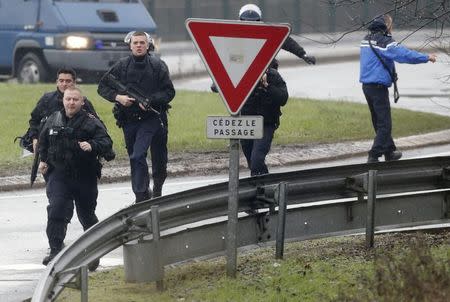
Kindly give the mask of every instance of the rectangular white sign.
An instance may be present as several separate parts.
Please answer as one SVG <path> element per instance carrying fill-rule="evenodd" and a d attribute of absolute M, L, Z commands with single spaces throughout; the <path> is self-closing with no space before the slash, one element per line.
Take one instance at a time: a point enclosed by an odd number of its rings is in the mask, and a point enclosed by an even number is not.
<path fill-rule="evenodd" d="M 237 117 L 229 116 L 208 116 L 207 121 L 207 138 L 214 139 L 261 139 L 263 136 L 263 116 L 241 116 Z"/>

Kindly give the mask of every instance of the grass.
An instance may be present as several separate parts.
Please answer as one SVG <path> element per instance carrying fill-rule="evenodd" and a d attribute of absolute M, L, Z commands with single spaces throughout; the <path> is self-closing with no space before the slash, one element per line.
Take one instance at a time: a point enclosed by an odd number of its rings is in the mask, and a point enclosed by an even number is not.
<path fill-rule="evenodd" d="M 218 258 L 174 266 L 167 268 L 164 282 L 166 290 L 162 293 L 157 292 L 153 283 L 125 283 L 123 269 L 119 268 L 93 274 L 89 278 L 89 299 L 95 301 L 237 301 L 375 301 L 448 301 L 450 294 L 450 232 L 434 234 L 397 234 L 377 235 L 376 240 L 376 247 L 372 252 L 365 249 L 363 236 L 340 237 L 291 243 L 286 246 L 284 260 L 274 260 L 274 248 L 266 248 L 249 251 L 239 255 L 237 279 L 225 278 L 225 262 L 223 258 Z M 58 301 L 79 301 L 79 292 L 65 289 Z"/>
<path fill-rule="evenodd" d="M 288 103 L 282 110 L 281 125 L 275 134 L 274 145 L 317 143 L 327 143 L 354 140 L 370 139 L 374 137 L 367 105 L 344 102 L 327 102 L 305 99 L 291 98 Z M 172 102 L 169 118 L 169 152 L 225 150 L 228 142 L 224 140 L 212 140 L 206 138 L 206 116 L 211 115 L 228 115 L 221 99 L 218 94 L 199 92 L 177 91 L 177 95 Z M 20 160 L 21 151 L 17 144 L 13 144 L 14 137 L 24 134 L 27 128 L 30 114 L 40 96 L 44 93 L 55 89 L 55 85 L 51 84 L 43 85 L 27 85 L 0 83 L 0 103 L 1 107 L 0 130 L 0 167 L 2 171 L 13 171 L 19 167 L 29 166 L 31 158 Z M 405 136 L 450 128 L 450 117 L 440 116 L 432 114 L 415 112 L 399 109 L 393 109 L 393 137 Z M 117 128 L 111 112 L 112 104 L 102 99 L 96 92 L 96 85 L 82 85 L 81 88 L 94 105 L 99 114 L 106 124 L 113 139 L 115 149 L 118 154 L 118 159 L 126 158 L 123 136 L 121 129 Z"/>

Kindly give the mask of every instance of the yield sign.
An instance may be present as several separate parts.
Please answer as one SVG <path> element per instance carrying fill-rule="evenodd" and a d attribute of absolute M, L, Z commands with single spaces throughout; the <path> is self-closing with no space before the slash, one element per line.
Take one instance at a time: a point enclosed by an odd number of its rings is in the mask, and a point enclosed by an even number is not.
<path fill-rule="evenodd" d="M 267 24 L 260 22 L 250 22 L 223 20 L 201 19 L 186 19 L 186 27 L 208 71 L 219 91 L 229 111 L 233 115 L 238 114 L 247 99 L 290 33 L 290 27 L 286 24 Z"/>

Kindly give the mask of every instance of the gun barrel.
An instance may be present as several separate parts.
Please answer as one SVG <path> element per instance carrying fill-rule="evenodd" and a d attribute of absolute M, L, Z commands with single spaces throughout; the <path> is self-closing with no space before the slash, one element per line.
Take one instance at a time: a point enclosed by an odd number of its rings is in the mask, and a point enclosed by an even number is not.
<path fill-rule="evenodd" d="M 32 187 L 37 177 L 38 168 L 39 164 L 39 155 L 37 154 L 34 159 L 32 168 L 31 172 L 30 181 L 30 186 Z"/>

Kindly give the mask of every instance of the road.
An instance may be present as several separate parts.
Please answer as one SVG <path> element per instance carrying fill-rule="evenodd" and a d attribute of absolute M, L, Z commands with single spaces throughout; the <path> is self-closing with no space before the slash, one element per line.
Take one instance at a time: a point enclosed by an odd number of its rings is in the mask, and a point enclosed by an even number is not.
<path fill-rule="evenodd" d="M 46 212 L 47 200 L 44 189 L 30 190 L 0 193 L 0 240 L 2 247 L 0 251 L 0 302 L 20 301 L 31 296 L 36 283 L 44 267 L 41 263 L 42 259 L 46 254 L 48 245 L 45 233 L 46 223 Z M 130 205 L 134 199 L 129 182 L 128 183 L 107 184 L 99 186 L 99 194 L 97 210 L 97 216 L 101 220 Z M 226 180 L 225 176 L 210 176 L 206 178 L 193 177 L 168 179 L 163 194 L 169 194 Z M 77 219 L 76 214 L 69 225 L 65 242 L 67 245 L 76 239 L 83 231 L 81 226 Z M 122 264 L 121 248 L 101 259 L 101 267 Z"/>
<path fill-rule="evenodd" d="M 320 65 L 310 66 L 302 65 L 294 67 L 281 67 L 280 72 L 287 84 L 290 97 L 296 97 L 329 100 L 341 100 L 354 102 L 365 103 L 364 97 L 359 81 L 359 61 L 353 61 L 340 63 Z M 443 115 L 450 115 L 450 82 L 445 82 L 447 76 L 450 76 L 449 57 L 440 54 L 437 62 L 417 65 L 401 64 L 396 64 L 399 77 L 398 85 L 401 97 L 398 103 L 391 106 L 394 108 L 403 108 L 418 111 L 430 112 Z M 210 91 L 211 80 L 208 76 L 196 79 L 179 81 L 175 81 L 175 88 L 203 91 Z"/>
<path fill-rule="evenodd" d="M 31 296 L 35 285 L 43 268 L 41 261 L 47 251 L 47 243 L 45 232 L 47 200 L 43 189 L 14 192 L 0 193 L 0 241 L 2 245 L 0 252 L 0 301 L 5 302 L 22 300 Z M 280 72 L 287 82 L 291 97 L 304 97 L 318 99 L 344 100 L 356 102 L 365 102 L 358 81 L 359 62 L 347 62 L 335 64 L 281 68 Z M 446 58 L 440 58 L 437 64 L 425 64 L 416 66 L 399 64 L 398 71 L 400 79 L 399 84 L 400 93 L 404 96 L 393 107 L 450 115 L 450 101 L 448 97 L 449 88 L 448 84 L 443 84 L 442 80 L 449 71 Z M 99 219 L 103 219 L 132 203 L 133 197 L 129 183 L 100 185 L 97 212 Z M 216 175 L 218 176 L 173 178 L 168 179 L 163 194 L 169 194 L 196 187 L 227 180 L 227 175 Z M 405 151 L 405 158 L 444 155 L 450 155 L 450 145 Z M 343 164 L 361 163 L 366 160 L 365 156 L 336 161 L 270 170 L 273 172 L 284 172 L 288 170 L 329 166 Z M 176 89 L 209 90 L 211 82 L 209 76 L 199 79 L 175 81 Z M 122 263 L 121 248 L 101 258 L 101 268 Z M 83 232 L 75 216 L 68 228 L 66 243 L 70 243 Z M 246 171 L 241 177 L 249 176 Z"/>

